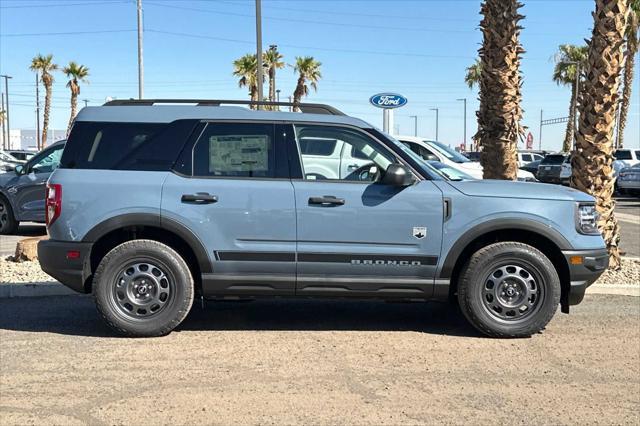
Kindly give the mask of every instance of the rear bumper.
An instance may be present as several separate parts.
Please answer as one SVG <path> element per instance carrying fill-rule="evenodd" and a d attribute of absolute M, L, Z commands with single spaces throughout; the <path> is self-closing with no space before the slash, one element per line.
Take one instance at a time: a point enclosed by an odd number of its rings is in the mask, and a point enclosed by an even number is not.
<path fill-rule="evenodd" d="M 586 289 L 598 279 L 608 266 L 609 258 L 607 250 L 604 248 L 593 250 L 582 250 L 562 251 L 569 267 L 570 279 L 570 288 L 567 297 L 566 303 L 569 305 L 577 305 L 583 300 Z M 581 258 L 579 264 L 577 257 Z M 571 262 L 573 257 L 576 262 Z"/>
<path fill-rule="evenodd" d="M 44 240 L 39 242 L 38 247 L 38 257 L 42 270 L 71 289 L 80 293 L 87 293 L 88 289 L 85 283 L 90 276 L 90 264 L 89 262 L 92 243 L 70 242 L 64 242 L 52 240 Z M 68 256 L 70 251 L 79 252 L 79 257 Z"/>

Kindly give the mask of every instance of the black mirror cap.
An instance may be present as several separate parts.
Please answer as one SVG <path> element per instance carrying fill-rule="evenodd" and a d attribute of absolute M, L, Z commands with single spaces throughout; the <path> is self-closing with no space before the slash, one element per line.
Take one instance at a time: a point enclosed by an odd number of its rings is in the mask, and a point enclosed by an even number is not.
<path fill-rule="evenodd" d="M 17 175 L 21 175 L 24 169 L 24 166 L 22 165 L 17 165 L 13 170 Z"/>
<path fill-rule="evenodd" d="M 392 164 L 388 166 L 388 167 L 382 179 L 382 183 L 387 185 L 403 187 L 413 184 L 414 180 L 413 174 L 406 166 L 399 164 Z"/>

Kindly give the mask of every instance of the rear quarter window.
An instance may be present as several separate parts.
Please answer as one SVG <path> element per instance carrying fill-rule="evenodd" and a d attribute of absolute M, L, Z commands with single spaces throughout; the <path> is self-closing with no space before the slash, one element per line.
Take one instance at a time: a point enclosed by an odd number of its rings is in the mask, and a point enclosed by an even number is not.
<path fill-rule="evenodd" d="M 179 120 L 172 123 L 130 123 L 108 122 L 76 122 L 69 137 L 61 162 L 61 168 L 90 169 L 123 170 L 169 171 L 196 124 L 196 120 Z"/>
<path fill-rule="evenodd" d="M 632 155 L 630 150 L 617 150 L 614 155 L 615 159 L 618 160 L 630 160 L 632 159 Z"/>

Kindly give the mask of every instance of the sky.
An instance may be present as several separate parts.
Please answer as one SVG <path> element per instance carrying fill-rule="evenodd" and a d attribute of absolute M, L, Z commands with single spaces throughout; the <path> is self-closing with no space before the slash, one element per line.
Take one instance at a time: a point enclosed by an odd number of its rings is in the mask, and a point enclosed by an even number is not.
<path fill-rule="evenodd" d="M 367 102 L 372 95 L 382 92 L 398 92 L 408 99 L 407 105 L 395 111 L 397 131 L 401 134 L 414 134 L 414 116 L 418 116 L 418 135 L 429 138 L 435 138 L 435 108 L 439 109 L 439 139 L 455 147 L 464 140 L 464 110 L 461 98 L 467 98 L 467 144 L 476 130 L 477 91 L 469 89 L 464 82 L 465 68 L 473 63 L 482 40 L 478 27 L 480 0 L 366 0 L 262 0 L 264 49 L 276 43 L 288 64 L 294 63 L 296 56 L 313 56 L 322 63 L 322 76 L 317 92 L 312 92 L 306 101 L 331 104 L 346 113 L 382 127 L 382 112 Z M 95 107 L 108 98 L 137 98 L 136 0 L 0 0 L 0 74 L 12 75 L 9 85 L 11 128 L 35 129 L 35 74 L 28 69 L 33 55 L 52 53 L 56 63 L 62 66 L 73 60 L 90 68 L 89 84 L 82 84 L 80 99 Z M 247 90 L 239 88 L 232 71 L 232 60 L 255 51 L 255 9 L 253 0 L 143 0 L 145 98 L 248 99 Z M 545 119 L 568 116 L 570 88 L 556 85 L 551 79 L 554 55 L 560 44 L 582 44 L 591 36 L 593 0 L 522 0 L 523 28 L 520 40 L 526 51 L 522 58 L 524 124 L 533 135 L 535 148 L 539 146 L 541 109 Z M 54 85 L 51 128 L 65 129 L 69 118 L 69 89 L 65 87 L 67 78 L 58 71 Z M 640 147 L 640 72 L 636 72 L 625 140 L 628 147 Z M 542 149 L 561 149 L 566 124 L 554 124 L 542 128 Z M 293 93 L 296 81 L 293 67 L 278 70 L 277 83 L 283 101 Z"/>

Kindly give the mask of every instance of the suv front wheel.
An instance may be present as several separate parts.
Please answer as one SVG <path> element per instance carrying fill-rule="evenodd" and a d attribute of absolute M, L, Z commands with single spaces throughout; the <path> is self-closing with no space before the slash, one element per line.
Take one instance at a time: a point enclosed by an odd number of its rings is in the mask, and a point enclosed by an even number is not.
<path fill-rule="evenodd" d="M 551 261 L 541 252 L 535 248 L 525 244 L 514 242 L 500 242 L 482 248 L 473 255 L 461 272 L 458 290 L 458 299 L 461 310 L 469 322 L 482 333 L 496 337 L 527 337 L 544 329 L 555 313 L 560 300 L 561 287 L 558 275 Z"/>
<path fill-rule="evenodd" d="M 98 310 L 109 326 L 119 333 L 128 336 L 153 337 L 168 334 L 183 321 L 192 306 L 194 294 L 193 278 L 186 263 L 180 255 L 167 245 L 151 240 L 134 240 L 123 243 L 111 250 L 101 261 L 95 273 L 93 283 L 93 293 Z"/>

